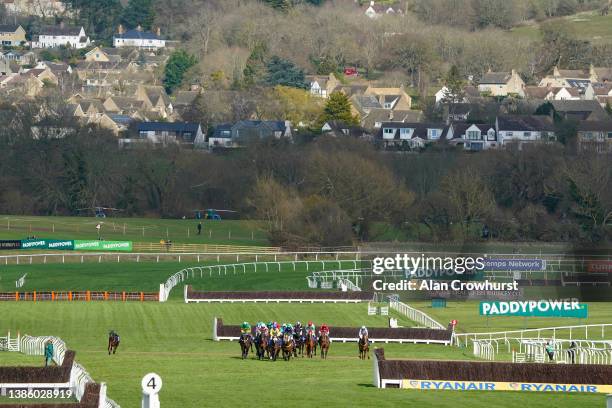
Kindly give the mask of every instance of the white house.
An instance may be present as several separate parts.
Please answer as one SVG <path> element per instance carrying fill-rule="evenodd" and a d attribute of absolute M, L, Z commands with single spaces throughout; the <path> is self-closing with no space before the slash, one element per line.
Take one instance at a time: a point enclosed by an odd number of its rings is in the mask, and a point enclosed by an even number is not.
<path fill-rule="evenodd" d="M 155 50 L 160 48 L 164 48 L 166 44 L 166 40 L 161 37 L 159 27 L 156 31 L 156 33 L 143 31 L 140 26 L 136 29 L 126 31 L 125 33 L 121 27 L 119 29 L 119 33 L 114 35 L 113 40 L 113 44 L 115 48 L 128 47 L 132 47 L 150 50 Z"/>
<path fill-rule="evenodd" d="M 83 27 L 79 27 L 65 26 L 63 23 L 57 26 L 48 26 L 41 29 L 38 39 L 32 42 L 32 48 L 53 48 L 63 46 L 79 49 L 85 48 L 89 46 L 91 42 Z"/>
<path fill-rule="evenodd" d="M 519 148 L 525 144 L 530 144 L 536 142 L 548 142 L 556 140 L 553 124 L 549 116 L 530 116 L 516 115 L 514 116 L 508 115 L 506 116 L 498 116 L 496 119 L 496 125 L 497 139 L 501 145 L 513 144 L 518 144 Z"/>
<path fill-rule="evenodd" d="M 380 5 L 375 4 L 375 1 L 370 1 L 369 7 L 365 10 L 364 14 L 368 17 L 372 19 L 377 18 L 384 14 L 399 15 L 403 15 L 403 10 L 399 7 L 394 8 L 390 6 Z"/>
<path fill-rule="evenodd" d="M 426 144 L 437 141 L 446 137 L 448 129 L 447 125 L 441 124 L 415 123 L 385 122 L 381 126 L 381 132 L 380 137 L 382 142 L 385 147 L 406 145 L 412 148 L 423 148 Z"/>
<path fill-rule="evenodd" d="M 450 125 L 447 138 L 451 144 L 458 145 L 463 144 L 464 150 L 479 151 L 497 147 L 497 139 L 495 127 L 493 125 L 485 124 L 454 123 Z"/>

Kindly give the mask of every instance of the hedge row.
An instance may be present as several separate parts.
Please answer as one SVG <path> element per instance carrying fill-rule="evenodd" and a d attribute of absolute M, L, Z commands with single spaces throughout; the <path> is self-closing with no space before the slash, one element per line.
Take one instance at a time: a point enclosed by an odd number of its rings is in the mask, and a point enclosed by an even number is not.
<path fill-rule="evenodd" d="M 0 367 L 0 383 L 64 383 L 69 382 L 75 354 L 73 350 L 68 350 L 65 354 L 62 366 L 42 367 Z M 42 365 L 44 357 L 40 355 Z"/>
<path fill-rule="evenodd" d="M 454 361 L 398 360 L 385 360 L 383 348 L 375 350 L 378 361 L 380 378 L 385 379 L 445 380 L 450 381 L 470 381 L 511 382 L 568 384 L 584 384 L 607 385 L 612 383 L 612 366 L 606 365 L 597 365 L 575 364 L 570 366 L 559 364 L 486 362 Z"/>
<path fill-rule="evenodd" d="M 450 341 L 453 332 L 448 330 L 417 328 L 368 328 L 369 337 L 373 339 L 394 339 L 419 340 Z M 240 337 L 240 325 L 224 325 L 222 319 L 218 317 L 217 322 L 217 335 L 223 337 Z M 330 327 L 330 333 L 332 338 L 358 338 L 359 327 Z"/>
<path fill-rule="evenodd" d="M 331 291 L 263 291 L 241 292 L 213 291 L 194 291 L 191 286 L 188 286 L 187 293 L 188 298 L 193 299 L 223 299 L 234 300 L 249 299 L 265 300 L 292 299 L 339 300 L 354 300 L 369 301 L 373 299 L 373 293 L 360 291 L 351 292 Z"/>

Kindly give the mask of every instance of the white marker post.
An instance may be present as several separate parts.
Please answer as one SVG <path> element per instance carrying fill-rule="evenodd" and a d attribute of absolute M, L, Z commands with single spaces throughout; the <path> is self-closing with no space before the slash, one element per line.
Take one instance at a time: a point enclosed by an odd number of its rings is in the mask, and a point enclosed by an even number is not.
<path fill-rule="evenodd" d="M 142 404 L 142 408 L 160 408 L 160 403 L 158 394 L 162 387 L 162 381 L 160 376 L 155 373 L 148 373 L 142 378 L 141 385 L 143 393 Z"/>

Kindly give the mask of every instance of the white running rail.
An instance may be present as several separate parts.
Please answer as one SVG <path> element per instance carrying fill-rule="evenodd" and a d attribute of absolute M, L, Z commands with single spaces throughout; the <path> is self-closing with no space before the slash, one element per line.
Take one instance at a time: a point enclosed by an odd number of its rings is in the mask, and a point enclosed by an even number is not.
<path fill-rule="evenodd" d="M 417 309 L 411 307 L 397 300 L 397 298 L 391 297 L 389 304 L 390 308 L 406 316 L 411 320 L 420 324 L 426 327 L 434 329 L 441 329 L 443 330 L 447 328 L 423 312 Z"/>
<path fill-rule="evenodd" d="M 575 339 L 582 340 L 606 339 L 606 329 L 609 335 L 612 328 L 612 323 L 605 324 L 595 324 L 583 325 L 561 326 L 540 328 L 517 330 L 492 332 L 472 333 L 455 333 L 455 345 L 459 346 L 463 344 L 467 346 L 469 342 L 486 339 L 494 339 L 502 341 L 507 341 L 515 339 L 528 339 L 532 338 L 543 339 L 555 339 L 560 335 L 571 340 Z"/>

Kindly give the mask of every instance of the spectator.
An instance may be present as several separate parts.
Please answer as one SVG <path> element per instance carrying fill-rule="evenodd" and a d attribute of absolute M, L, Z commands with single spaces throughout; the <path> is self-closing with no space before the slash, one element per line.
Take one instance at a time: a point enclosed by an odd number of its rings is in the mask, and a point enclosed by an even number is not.
<path fill-rule="evenodd" d="M 202 227 L 202 222 L 200 221 L 197 226 L 197 232 L 198 230 L 197 234 L 200 235 L 201 235 Z"/>
<path fill-rule="evenodd" d="M 45 367 L 48 367 L 53 362 L 53 358 L 54 348 L 53 344 L 50 340 L 46 342 L 44 351 L 45 359 Z"/>
<path fill-rule="evenodd" d="M 572 341 L 568 350 L 568 354 L 571 362 L 571 364 L 575 364 L 576 354 L 577 349 L 577 345 L 575 341 Z"/>

